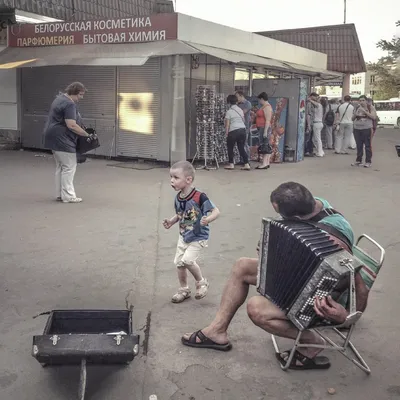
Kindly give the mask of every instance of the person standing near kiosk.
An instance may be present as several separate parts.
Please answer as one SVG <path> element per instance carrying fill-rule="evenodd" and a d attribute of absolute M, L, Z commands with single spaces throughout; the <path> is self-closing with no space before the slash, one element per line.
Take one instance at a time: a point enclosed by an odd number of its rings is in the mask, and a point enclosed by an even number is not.
<path fill-rule="evenodd" d="M 65 203 L 78 203 L 82 202 L 82 198 L 77 197 L 75 191 L 73 183 L 77 165 L 77 150 L 78 136 L 90 137 L 90 136 L 79 124 L 79 115 L 76 105 L 83 97 L 86 91 L 85 86 L 79 82 L 74 82 L 67 87 L 64 93 L 57 96 L 54 100 L 50 108 L 48 119 L 45 129 L 45 148 L 52 150 L 56 164 L 56 200 Z"/>

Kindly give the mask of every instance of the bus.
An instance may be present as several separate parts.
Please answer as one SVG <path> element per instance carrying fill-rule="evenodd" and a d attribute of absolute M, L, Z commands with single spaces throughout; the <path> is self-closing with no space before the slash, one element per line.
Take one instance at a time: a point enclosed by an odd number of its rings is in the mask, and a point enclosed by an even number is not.
<path fill-rule="evenodd" d="M 389 125 L 396 126 L 400 128 L 400 98 L 393 98 L 389 100 L 379 101 L 374 101 L 374 105 L 376 109 L 379 120 L 378 125 Z"/>

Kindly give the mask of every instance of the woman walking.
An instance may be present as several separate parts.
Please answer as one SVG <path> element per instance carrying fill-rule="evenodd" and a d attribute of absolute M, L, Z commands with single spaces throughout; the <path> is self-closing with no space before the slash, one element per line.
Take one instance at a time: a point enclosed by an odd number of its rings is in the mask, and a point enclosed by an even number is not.
<path fill-rule="evenodd" d="M 238 99 L 237 99 L 236 95 L 228 95 L 227 101 L 230 107 L 225 116 L 225 126 L 227 138 L 227 143 L 229 164 L 224 169 L 233 170 L 234 168 L 234 147 L 236 143 L 239 151 L 239 152 L 244 164 L 243 170 L 250 170 L 249 159 L 248 155 L 245 150 L 245 144 L 247 135 L 246 130 L 244 114 L 241 108 L 237 106 Z"/>
<path fill-rule="evenodd" d="M 50 108 L 47 124 L 45 130 L 45 147 L 52 150 L 56 164 L 56 194 L 57 200 L 66 203 L 80 203 L 82 198 L 77 197 L 75 191 L 73 183 L 77 165 L 77 156 L 76 151 L 78 136 L 90 136 L 79 124 L 81 123 L 79 114 L 76 105 L 83 97 L 86 91 L 84 85 L 79 82 L 74 82 L 67 87 L 64 93 L 57 96 L 54 100 Z"/>
<path fill-rule="evenodd" d="M 256 169 L 265 170 L 270 168 L 270 159 L 272 152 L 272 148 L 270 144 L 271 132 L 271 124 L 273 113 L 272 107 L 268 101 L 268 97 L 267 93 L 263 92 L 258 95 L 259 102 L 261 107 L 256 113 L 256 125 L 258 130 L 259 138 L 259 145 L 258 152 L 262 157 L 262 164 L 256 167 Z"/>

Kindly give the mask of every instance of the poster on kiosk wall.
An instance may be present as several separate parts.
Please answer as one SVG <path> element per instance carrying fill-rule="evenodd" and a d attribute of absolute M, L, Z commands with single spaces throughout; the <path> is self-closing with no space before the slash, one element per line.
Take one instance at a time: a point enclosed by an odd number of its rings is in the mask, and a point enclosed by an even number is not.
<path fill-rule="evenodd" d="M 272 135 L 270 143 L 272 147 L 272 152 L 270 162 L 275 163 L 283 162 L 284 156 L 285 137 L 287 120 L 289 99 L 282 97 L 273 97 L 268 100 L 272 107 L 273 113 L 271 125 L 272 131 Z M 255 114 L 261 107 L 257 97 L 248 97 L 247 99 L 252 103 L 251 120 L 252 124 L 250 130 L 250 156 L 251 160 L 258 161 L 258 151 L 257 151 L 260 139 L 257 128 L 255 124 Z"/>

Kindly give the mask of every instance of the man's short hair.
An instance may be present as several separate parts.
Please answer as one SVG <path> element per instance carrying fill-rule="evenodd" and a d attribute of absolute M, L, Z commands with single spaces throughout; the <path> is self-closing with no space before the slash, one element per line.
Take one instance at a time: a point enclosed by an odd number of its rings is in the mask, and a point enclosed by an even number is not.
<path fill-rule="evenodd" d="M 287 182 L 278 186 L 271 194 L 270 199 L 271 203 L 275 203 L 278 207 L 278 211 L 283 217 L 290 218 L 297 216 L 302 217 L 312 213 L 314 210 L 316 202 L 311 192 L 304 186 L 299 183 L 293 182 Z"/>
<path fill-rule="evenodd" d="M 195 170 L 193 166 L 190 162 L 186 161 L 178 161 L 171 166 L 171 170 L 174 169 L 181 169 L 186 177 L 190 176 L 194 181 L 195 175 Z"/>
<path fill-rule="evenodd" d="M 69 95 L 78 95 L 79 93 L 86 92 L 87 90 L 84 85 L 80 82 L 74 82 L 67 86 L 67 87 L 65 90 L 65 92 Z"/>
<path fill-rule="evenodd" d="M 367 100 L 367 97 L 365 95 L 361 95 L 359 98 L 359 100 L 363 99 Z"/>
<path fill-rule="evenodd" d="M 239 90 L 235 92 L 235 94 L 240 96 L 245 97 L 245 95 L 243 91 Z"/>
<path fill-rule="evenodd" d="M 344 101 L 346 102 L 350 102 L 351 100 L 351 96 L 347 95 L 345 96 L 344 97 Z"/>
<path fill-rule="evenodd" d="M 319 94 L 315 92 L 312 92 L 310 95 L 310 97 L 319 97 Z"/>

